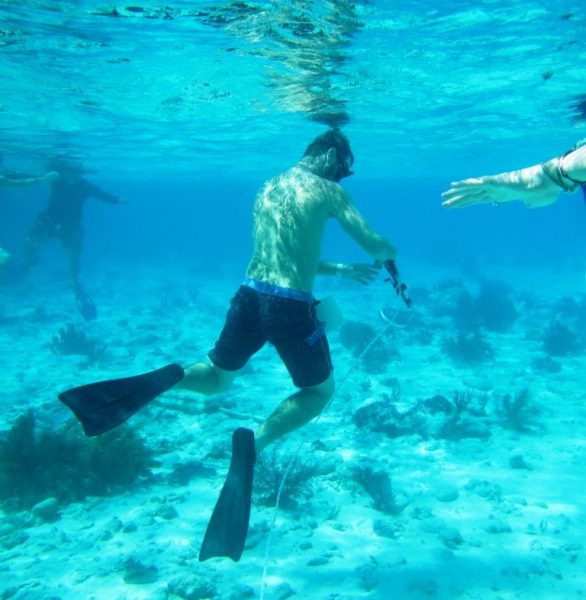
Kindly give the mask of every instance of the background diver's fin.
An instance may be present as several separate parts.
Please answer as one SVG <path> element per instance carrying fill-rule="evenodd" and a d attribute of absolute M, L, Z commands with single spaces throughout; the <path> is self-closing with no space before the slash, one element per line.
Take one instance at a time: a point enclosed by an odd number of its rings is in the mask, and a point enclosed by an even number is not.
<path fill-rule="evenodd" d="M 244 428 L 239 428 L 234 431 L 232 438 L 232 456 L 229 471 L 223 487 L 207 527 L 199 556 L 199 561 L 204 561 L 213 557 L 228 557 L 237 563 L 242 555 L 247 534 L 250 514 L 254 465 L 256 458 L 254 434 L 251 430 Z"/>
<path fill-rule="evenodd" d="M 184 376 L 184 369 L 179 364 L 171 364 L 159 369 L 139 375 L 130 377 L 97 382 L 70 389 L 59 394 L 59 399 L 68 406 L 80 421 L 87 436 L 95 436 L 110 430 L 121 424 L 147 403 L 179 382 Z"/>

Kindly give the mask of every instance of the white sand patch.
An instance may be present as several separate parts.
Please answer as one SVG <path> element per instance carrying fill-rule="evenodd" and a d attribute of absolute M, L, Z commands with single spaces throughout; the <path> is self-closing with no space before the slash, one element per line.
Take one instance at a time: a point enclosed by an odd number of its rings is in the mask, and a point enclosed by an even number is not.
<path fill-rule="evenodd" d="M 543 354 L 533 314 L 546 315 L 565 288 L 532 288 L 537 304 L 506 333 L 487 332 L 487 339 L 496 349 L 495 358 L 478 365 L 455 364 L 442 349 L 442 335 L 450 331 L 448 318 L 436 325 L 430 308 L 419 305 L 412 325 L 388 330 L 384 341 L 400 351 L 376 372 L 368 372 L 332 332 L 330 339 L 339 385 L 337 396 L 321 419 L 290 438 L 279 450 L 289 459 L 300 447 L 300 461 L 315 458 L 332 469 L 312 479 L 312 493 L 294 510 L 281 509 L 272 532 L 267 563 L 265 600 L 288 596 L 318 600 L 346 600 L 362 598 L 422 598 L 492 600 L 572 598 L 586 593 L 583 541 L 586 527 L 582 490 L 586 454 L 585 355 L 556 358 L 562 369 L 552 373 L 535 369 L 533 360 Z M 228 467 L 231 430 L 240 425 L 254 428 L 292 389 L 288 375 L 270 347 L 258 354 L 228 392 L 212 400 L 173 391 L 130 420 L 157 452 L 160 463 L 153 476 L 123 494 L 62 506 L 59 520 L 44 524 L 26 511 L 2 514 L 1 593 L 20 598 L 114 598 L 134 600 L 183 597 L 199 585 L 214 590 L 215 598 L 259 597 L 268 534 L 274 515 L 273 508 L 253 505 L 248 547 L 238 565 L 222 559 L 196 562 L 205 527 Z M 0 342 L 11 350 L 0 358 L 6 378 L 2 386 L 3 431 L 27 408 L 35 408 L 40 425 L 61 424 L 69 415 L 54 397 L 64 388 L 89 381 L 132 374 L 178 360 L 183 364 L 203 358 L 216 337 L 233 289 L 232 282 L 210 281 L 195 299 L 181 292 L 162 308 L 156 272 L 117 283 L 116 294 L 109 295 L 105 281 L 98 304 L 105 320 L 87 325 L 62 308 L 68 301 L 65 291 L 50 289 L 46 318 L 36 321 L 18 312 L 17 297 L 4 294 L 5 313 L 21 315 L 0 328 Z M 426 439 L 416 433 L 395 437 L 358 430 L 352 418 L 360 406 L 393 399 L 393 388 L 399 411 L 409 411 L 424 399 L 469 390 L 475 398 L 487 394 L 486 409 L 490 438 Z M 499 398 L 527 387 L 540 411 L 538 430 L 524 433 L 506 429 L 495 414 Z M 387 304 L 395 302 L 388 289 L 373 286 L 364 293 L 340 285 L 338 302 L 351 318 L 369 323 L 378 333 L 386 327 L 378 312 L 382 290 Z M 105 353 L 89 365 L 84 357 L 56 354 L 50 350 L 51 337 L 69 321 L 108 345 Z M 395 515 L 381 511 L 355 476 L 354 468 L 364 464 L 389 476 L 401 507 Z M 174 479 L 178 464 L 198 462 L 186 480 Z M 418 336 L 427 323 L 433 329 L 431 341 Z M 432 282 L 437 279 L 431 271 L 425 279 Z"/>

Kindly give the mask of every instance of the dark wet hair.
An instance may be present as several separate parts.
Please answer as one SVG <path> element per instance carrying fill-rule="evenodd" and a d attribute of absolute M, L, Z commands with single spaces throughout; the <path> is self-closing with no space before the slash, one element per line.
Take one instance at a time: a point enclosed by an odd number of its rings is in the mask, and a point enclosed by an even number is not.
<path fill-rule="evenodd" d="M 49 168 L 60 173 L 65 173 L 73 175 L 81 175 L 84 171 L 82 164 L 76 159 L 65 156 L 58 155 L 49 160 Z"/>
<path fill-rule="evenodd" d="M 303 156 L 305 157 L 310 156 L 315 158 L 325 153 L 331 148 L 335 148 L 338 156 L 339 161 L 344 162 L 347 157 L 351 158 L 353 163 L 354 157 L 350 147 L 350 144 L 346 136 L 337 128 L 332 128 L 315 138 L 307 147 Z"/>

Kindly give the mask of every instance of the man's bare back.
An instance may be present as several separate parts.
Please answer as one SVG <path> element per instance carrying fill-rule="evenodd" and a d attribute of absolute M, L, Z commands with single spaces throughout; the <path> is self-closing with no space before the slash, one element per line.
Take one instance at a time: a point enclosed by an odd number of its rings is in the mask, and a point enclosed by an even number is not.
<path fill-rule="evenodd" d="M 283 287 L 307 291 L 311 290 L 319 262 L 323 235 L 325 224 L 331 212 L 332 199 L 342 191 L 339 184 L 321 178 L 300 163 L 284 173 L 266 182 L 256 197 L 253 215 L 253 255 L 247 270 L 248 277 Z"/>
<path fill-rule="evenodd" d="M 375 233 L 353 204 L 349 195 L 337 182 L 324 177 L 324 165 L 307 157 L 288 171 L 266 182 L 257 196 L 253 213 L 253 254 L 246 273 L 247 277 L 275 285 L 310 292 L 319 266 L 324 229 L 328 218 L 335 218 L 350 235 L 357 242 L 376 259 L 384 260 L 394 258 L 395 250 L 385 238 Z"/>

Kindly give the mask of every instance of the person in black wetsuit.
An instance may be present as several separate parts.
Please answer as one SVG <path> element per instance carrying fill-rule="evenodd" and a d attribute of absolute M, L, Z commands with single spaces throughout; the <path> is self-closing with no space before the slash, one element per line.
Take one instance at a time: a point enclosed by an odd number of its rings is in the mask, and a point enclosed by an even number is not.
<path fill-rule="evenodd" d="M 40 244 L 51 238 L 57 238 L 67 252 L 69 260 L 71 282 L 79 310 L 86 320 L 94 319 L 98 314 L 93 302 L 80 285 L 80 263 L 83 239 L 82 221 L 84 204 L 87 198 L 93 197 L 110 204 L 120 204 L 125 202 L 121 198 L 105 191 L 82 177 L 83 168 L 77 163 L 58 160 L 53 165 L 60 177 L 52 182 L 51 192 L 47 208 L 39 214 L 26 242 L 24 271 L 37 262 Z"/>

